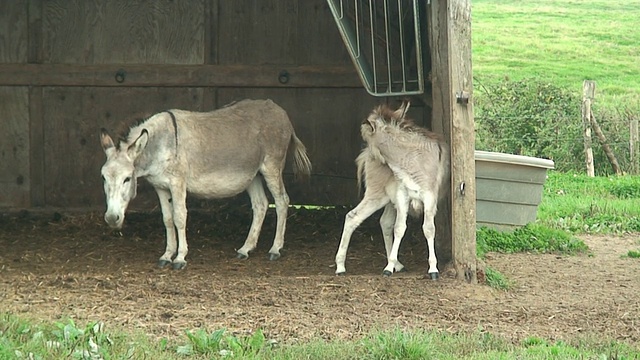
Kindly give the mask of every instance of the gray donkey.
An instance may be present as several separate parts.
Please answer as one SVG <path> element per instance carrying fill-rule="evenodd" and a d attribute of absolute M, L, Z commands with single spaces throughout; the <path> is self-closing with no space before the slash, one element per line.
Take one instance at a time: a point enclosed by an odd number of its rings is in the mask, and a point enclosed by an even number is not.
<path fill-rule="evenodd" d="M 449 148 L 442 136 L 415 125 L 406 115 L 410 103 L 406 102 L 394 111 L 385 105 L 376 107 L 361 126 L 361 134 L 367 145 L 356 159 L 359 187 L 363 176 L 365 185 L 364 197 L 358 205 L 346 215 L 342 236 L 336 258 L 336 274 L 340 275 L 346 272 L 345 263 L 347 251 L 352 233 L 363 221 L 384 206 L 380 222 L 384 240 L 388 263 L 383 272 L 384 276 L 389 276 L 395 271 L 401 271 L 405 268 L 398 260 L 398 252 L 402 238 L 406 230 L 406 221 L 408 213 L 415 215 L 424 214 L 422 229 L 427 241 L 429 254 L 429 268 L 428 272 L 432 279 L 438 279 L 437 262 L 434 243 L 435 233 L 434 219 L 439 198 L 446 193 L 449 180 Z"/>
<path fill-rule="evenodd" d="M 101 170 L 107 202 L 105 220 L 112 228 L 121 228 L 129 201 L 136 196 L 136 178 L 145 178 L 155 189 L 159 198 L 166 232 L 166 250 L 157 263 L 161 268 L 172 263 L 175 270 L 185 268 L 188 249 L 185 229 L 187 217 L 186 199 L 188 192 L 198 197 L 209 198 L 224 198 L 233 196 L 246 190 L 250 196 L 253 213 L 253 220 L 245 243 L 237 252 L 239 258 L 247 258 L 250 251 L 255 249 L 268 206 L 268 201 L 262 183 L 263 178 L 274 199 L 277 216 L 277 222 L 274 242 L 269 252 L 271 260 L 278 259 L 283 245 L 289 200 L 283 181 L 283 173 L 288 151 L 293 152 L 293 167 L 295 175 L 310 176 L 311 164 L 303 144 L 296 136 L 291 123 L 285 111 L 270 100 L 243 100 L 211 112 L 193 112 L 181 110 L 170 110 L 156 114 L 139 124 L 132 126 L 116 145 L 104 128 L 101 133 L 101 144 L 107 159 Z"/>

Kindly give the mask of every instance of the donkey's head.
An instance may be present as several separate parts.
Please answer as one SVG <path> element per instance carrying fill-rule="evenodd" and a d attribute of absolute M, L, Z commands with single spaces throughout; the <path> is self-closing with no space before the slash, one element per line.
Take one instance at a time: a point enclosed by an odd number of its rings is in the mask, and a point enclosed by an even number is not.
<path fill-rule="evenodd" d="M 390 125 L 395 126 L 403 123 L 406 119 L 406 114 L 409 108 L 410 104 L 407 100 L 396 110 L 393 110 L 386 105 L 381 105 L 375 108 L 367 118 L 363 122 L 361 126 L 361 134 L 364 140 L 368 142 L 372 140 L 373 136 L 381 131 L 386 127 Z"/>
<path fill-rule="evenodd" d="M 137 185 L 135 169 L 134 165 L 135 161 L 147 144 L 148 138 L 148 133 L 146 129 L 141 132 L 137 139 L 130 144 L 122 142 L 116 146 L 106 130 L 102 128 L 101 133 L 101 144 L 107 159 L 101 170 L 102 178 L 104 185 L 104 190 L 106 197 L 107 209 L 105 215 L 105 220 L 107 224 L 113 228 L 121 228 L 123 223 L 127 207 L 131 199 L 135 198 Z"/>

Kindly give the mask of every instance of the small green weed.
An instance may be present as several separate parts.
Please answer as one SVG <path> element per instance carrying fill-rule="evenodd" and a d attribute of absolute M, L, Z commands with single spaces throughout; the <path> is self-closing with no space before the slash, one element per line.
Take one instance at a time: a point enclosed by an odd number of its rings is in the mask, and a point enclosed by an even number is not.
<path fill-rule="evenodd" d="M 506 276 L 490 267 L 485 267 L 485 274 L 487 283 L 490 287 L 502 290 L 509 290 L 512 285 L 512 281 L 508 280 Z"/>
<path fill-rule="evenodd" d="M 640 258 L 640 251 L 633 250 L 629 250 L 627 254 L 627 257 L 636 259 Z"/>
<path fill-rule="evenodd" d="M 194 331 L 186 331 L 186 335 L 190 343 L 176 347 L 176 353 L 183 356 L 200 355 L 230 357 L 251 358 L 255 357 L 262 351 L 267 348 L 268 344 L 263 332 L 259 329 L 249 336 L 243 337 L 239 337 L 226 333 L 226 329 L 220 329 L 210 333 L 202 329 Z"/>

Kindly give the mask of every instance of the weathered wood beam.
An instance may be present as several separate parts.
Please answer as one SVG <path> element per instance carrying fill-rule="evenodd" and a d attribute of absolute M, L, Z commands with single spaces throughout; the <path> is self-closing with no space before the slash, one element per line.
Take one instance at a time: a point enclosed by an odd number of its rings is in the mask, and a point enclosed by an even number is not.
<path fill-rule="evenodd" d="M 0 64 L 0 86 L 98 86 L 151 87 L 160 86 L 169 87 L 259 87 L 322 88 L 361 88 L 362 85 L 353 66 L 295 66 L 273 65 L 122 65 L 115 64 L 99 65 L 41 64 Z"/>
<path fill-rule="evenodd" d="M 595 87 L 596 85 L 594 81 L 586 80 L 583 83 L 582 115 L 584 145 L 585 159 L 587 174 L 590 177 L 594 177 L 595 175 L 591 133 L 591 122 L 590 120 L 592 111 L 591 104 L 595 96 Z"/>
<path fill-rule="evenodd" d="M 591 126 L 603 149 L 611 164 L 613 169 L 617 175 L 622 175 L 623 173 L 620 167 L 616 157 L 611 148 L 607 142 L 606 137 L 600 127 L 592 112 L 590 115 Z"/>
<path fill-rule="evenodd" d="M 476 194 L 475 171 L 475 139 L 472 100 L 471 33 L 471 7 L 470 0 L 448 0 L 431 2 L 430 17 L 431 22 L 432 72 L 434 95 L 434 119 L 440 116 L 447 121 L 450 132 L 451 160 L 451 213 L 452 261 L 458 279 L 473 283 L 477 283 L 476 244 Z"/>
<path fill-rule="evenodd" d="M 451 0 L 448 9 L 448 27 L 449 79 L 452 93 L 450 97 L 449 105 L 452 112 L 451 120 L 452 194 L 454 204 L 452 208 L 454 265 L 457 271 L 457 278 L 473 283 L 477 283 L 476 264 L 476 194 L 475 171 L 475 130 L 473 113 L 472 90 L 471 41 L 471 0 Z"/>

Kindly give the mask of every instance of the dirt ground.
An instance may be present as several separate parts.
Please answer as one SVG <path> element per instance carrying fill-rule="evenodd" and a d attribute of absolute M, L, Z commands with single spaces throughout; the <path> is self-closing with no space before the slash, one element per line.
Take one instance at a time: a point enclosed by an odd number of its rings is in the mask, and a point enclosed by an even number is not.
<path fill-rule="evenodd" d="M 515 282 L 510 291 L 495 290 L 485 285 L 471 285 L 454 280 L 445 272 L 438 282 L 426 279 L 426 247 L 417 227 L 411 227 L 401 249 L 401 259 L 410 271 L 383 278 L 381 273 L 386 263 L 380 232 L 375 218 L 364 223 L 354 235 L 347 260 L 347 276 L 334 276 L 334 258 L 346 209 L 321 211 L 295 210 L 290 212 L 283 258 L 273 262 L 266 259 L 274 231 L 275 214 L 269 211 L 258 247 L 247 260 L 236 260 L 234 251 L 242 245 L 250 220 L 249 209 L 221 209 L 214 213 L 190 213 L 188 229 L 190 251 L 187 268 L 181 271 L 156 268 L 156 262 L 164 250 L 164 231 L 160 213 L 128 214 L 122 233 L 109 230 L 99 213 L 76 215 L 17 213 L 0 215 L 0 311 L 16 313 L 33 319 L 56 320 L 72 318 L 80 323 L 101 320 L 109 326 L 141 330 L 152 336 L 174 338 L 193 328 L 226 329 L 243 335 L 261 327 L 268 337 L 283 342 L 295 342 L 312 338 L 339 339 L 357 338 L 375 330 L 401 327 L 448 330 L 453 332 L 485 330 L 517 341 L 529 336 L 537 336 L 552 340 L 571 338 L 577 334 L 601 336 L 633 342 L 640 340 L 640 260 L 622 257 L 629 250 L 640 248 L 640 235 L 582 237 L 591 249 L 591 254 L 575 256 L 548 254 L 487 254 L 487 264 Z"/>

